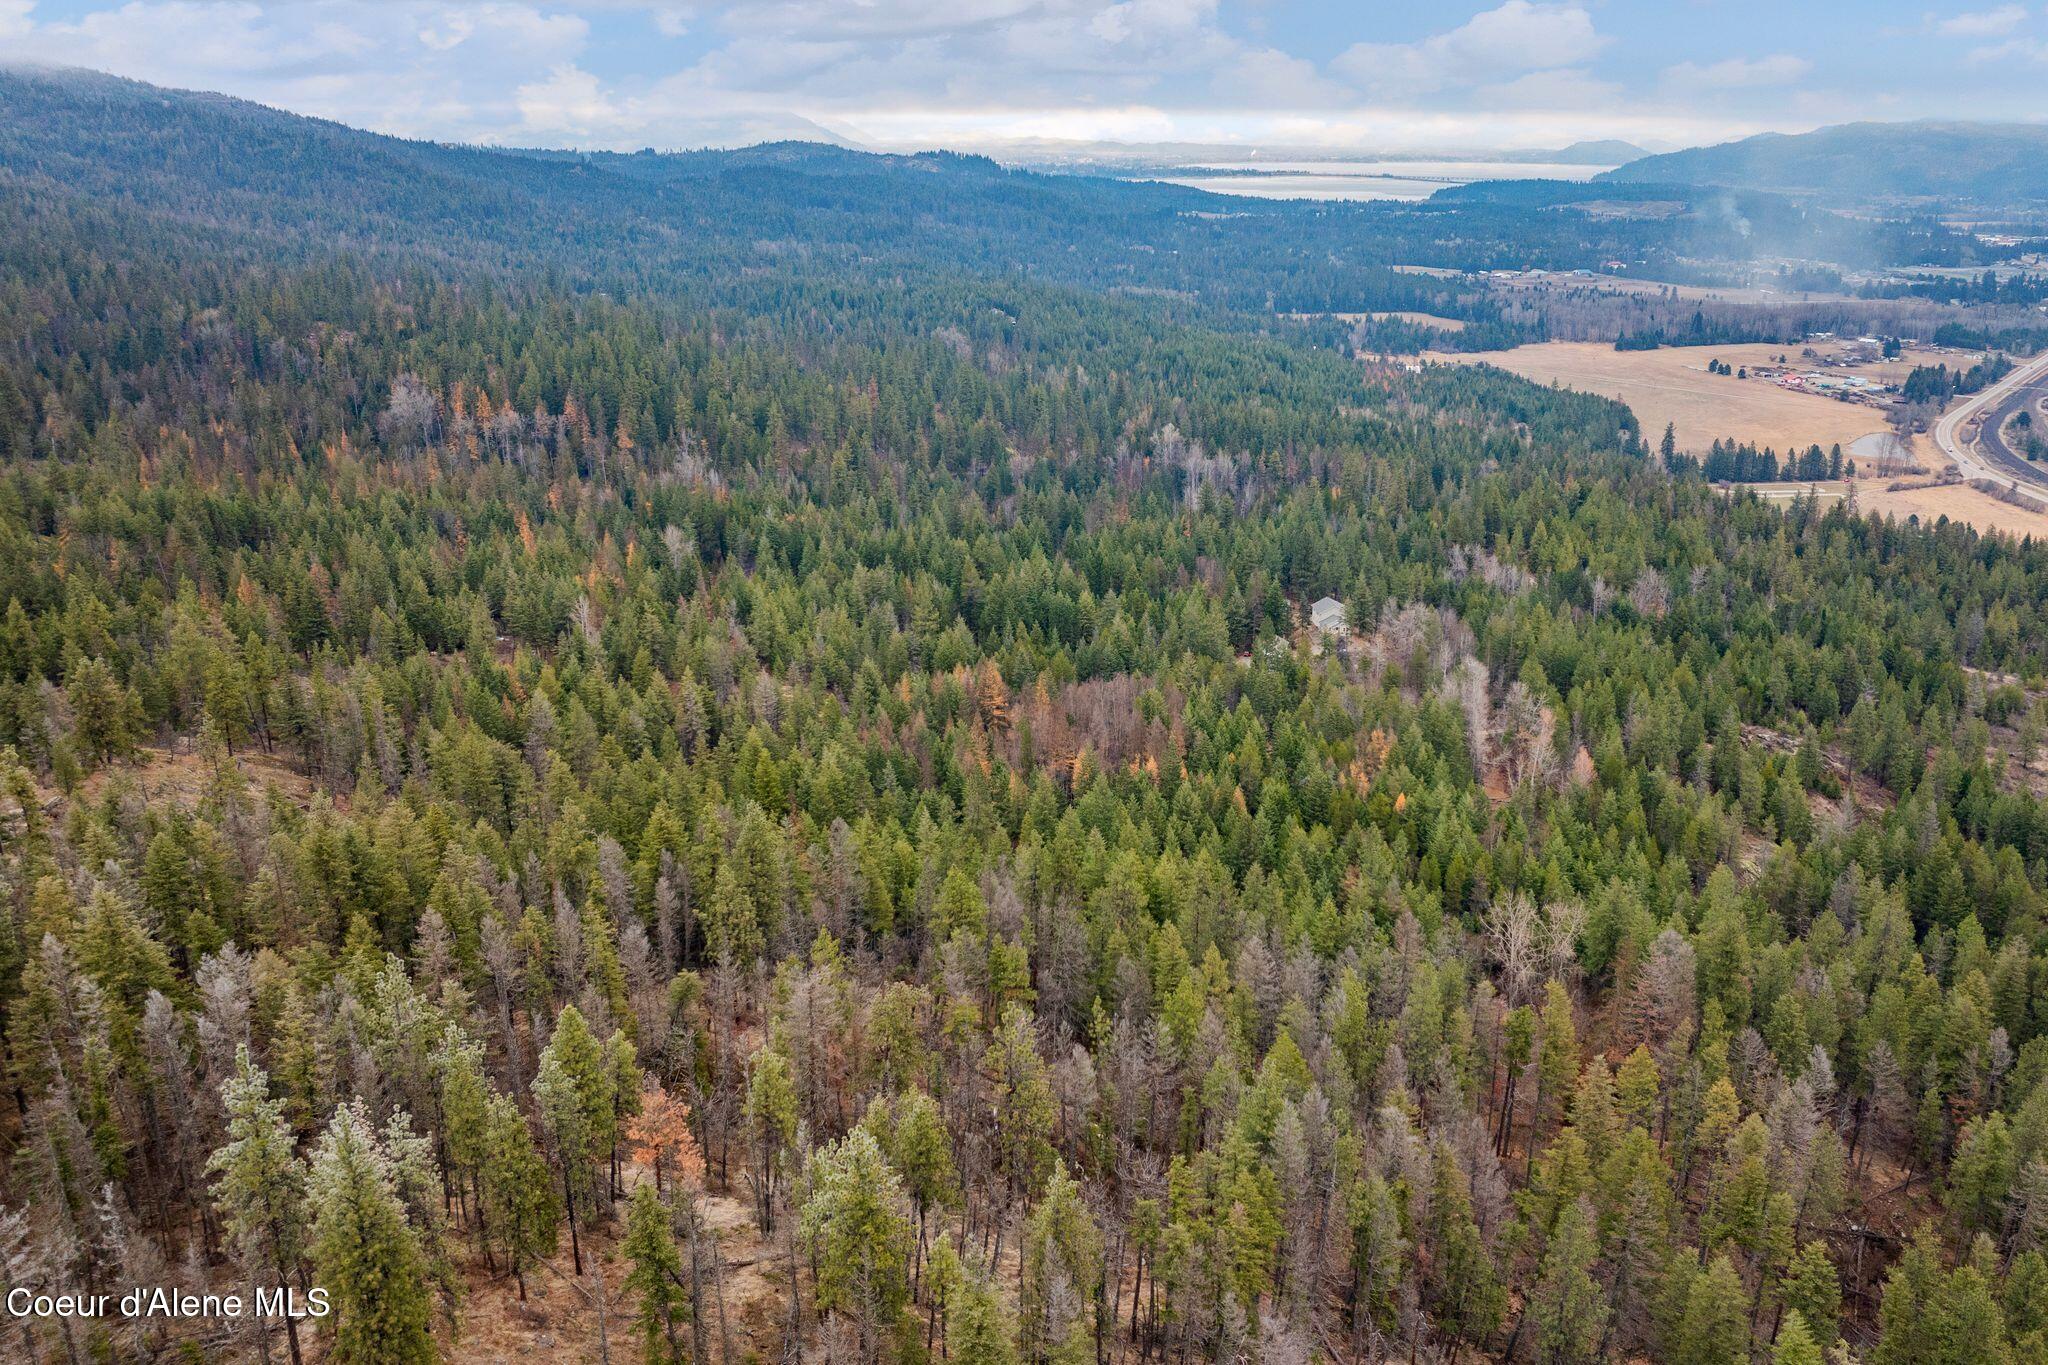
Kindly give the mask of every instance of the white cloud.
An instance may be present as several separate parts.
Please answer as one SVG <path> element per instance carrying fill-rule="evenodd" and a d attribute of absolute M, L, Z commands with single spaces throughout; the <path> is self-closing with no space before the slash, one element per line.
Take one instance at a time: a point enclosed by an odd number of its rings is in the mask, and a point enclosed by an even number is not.
<path fill-rule="evenodd" d="M 216 90 L 385 132 L 459 140 L 629 147 L 674 147 L 830 132 L 920 146 L 1034 138 L 1223 142 L 1393 150 L 1554 145 L 1580 137 L 1623 136 L 1668 144 L 1840 118 L 1852 58 L 1824 50 L 1717 61 L 1674 45 L 1614 53 L 1597 0 L 1473 0 L 1417 41 L 1360 43 L 1332 59 L 1308 37 L 1282 43 L 1251 12 L 1261 0 L 160 0 L 0 0 L 0 54 L 102 69 L 168 85 Z M 1921 20 L 1911 39 L 1932 48 L 1913 83 L 1865 80 L 1854 89 L 1878 116 L 2035 114 L 2042 47 L 2007 0 L 1943 0 L 1978 10 Z M 1345 6 L 1298 1 L 1324 34 L 1349 31 Z"/>
<path fill-rule="evenodd" d="M 782 34 L 818 40 L 849 39 L 905 39 L 958 32 L 1017 19 L 1045 6 L 1038 0 L 739 0 L 722 8 L 720 23 L 730 32 L 749 35 Z"/>
<path fill-rule="evenodd" d="M 1335 106 L 1347 101 L 1349 91 L 1324 77 L 1310 62 L 1271 48 L 1247 51 L 1216 77 L 1212 85 L 1215 102 L 1225 107 L 1283 109 L 1306 109 Z"/>
<path fill-rule="evenodd" d="M 1365 90 L 1394 95 L 1419 95 L 1450 87 L 1482 84 L 1528 72 L 1576 66 L 1593 58 L 1609 41 L 1596 31 L 1590 12 L 1578 3 L 1534 3 L 1530 0 L 1507 0 L 1499 8 L 1476 15 L 1461 26 L 1411 44 L 1358 43 L 1339 56 L 1332 66 Z"/>
<path fill-rule="evenodd" d="M 986 109 L 971 111 L 919 107 L 874 112 L 861 118 L 857 128 L 863 139 L 884 146 L 989 145 L 1024 142 L 1102 140 L 1124 142 L 1167 141 L 1185 134 L 1186 124 L 1177 114 L 1143 104 L 1079 109 Z"/>
<path fill-rule="evenodd" d="M 2002 43 L 1980 46 L 1970 51 L 1966 59 L 1970 64 L 1979 66 L 2000 63 L 2035 63 L 2048 62 L 2048 43 L 2033 38 L 2012 38 Z"/>
<path fill-rule="evenodd" d="M 9 56 L 91 68 L 176 87 L 216 90 L 401 136 L 501 141 L 520 125 L 512 92 L 573 59 L 586 43 L 590 24 L 579 15 L 508 0 L 399 0 L 384 5 L 337 0 L 300 0 L 287 4 L 260 4 L 250 0 L 137 0 L 70 19 L 37 23 L 33 12 L 6 8 L 12 0 L 0 0 L 0 26 L 16 15 Z"/>
<path fill-rule="evenodd" d="M 1945 36 L 1983 37 L 2000 36 L 2011 32 L 2027 21 L 2029 14 L 2024 6 L 2017 4 L 2007 4 L 1991 10 L 1962 13 L 1934 20 L 1935 31 Z"/>
<path fill-rule="evenodd" d="M 1735 58 L 1704 65 L 1688 62 L 1666 68 L 1661 76 L 1667 84 L 1694 91 L 1743 89 L 1789 85 L 1806 75 L 1811 69 L 1810 61 L 1788 54 L 1779 54 L 1756 59 Z"/>
<path fill-rule="evenodd" d="M 1481 88 L 1473 94 L 1475 103 L 1486 108 L 1542 110 L 1594 110 L 1617 107 L 1622 91 L 1618 85 L 1592 76 L 1583 70 L 1566 68 L 1534 71 L 1510 80 Z"/>
<path fill-rule="evenodd" d="M 586 144 L 602 140 L 604 132 L 614 131 L 619 113 L 595 76 L 568 63 L 555 69 L 546 79 L 519 85 L 514 96 L 524 130 Z"/>

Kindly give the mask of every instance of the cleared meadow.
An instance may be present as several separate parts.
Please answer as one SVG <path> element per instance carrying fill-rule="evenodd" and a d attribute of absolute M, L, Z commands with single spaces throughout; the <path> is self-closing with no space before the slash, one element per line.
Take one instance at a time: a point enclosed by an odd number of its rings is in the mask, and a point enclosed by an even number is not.
<path fill-rule="evenodd" d="M 1754 344 L 1618 352 L 1608 343 L 1552 342 L 1493 352 L 1431 354 L 1424 358 L 1435 362 L 1491 364 L 1539 382 L 1600 394 L 1625 403 L 1636 413 L 1646 437 L 1654 446 L 1669 422 L 1680 450 L 1702 453 L 1715 439 L 1734 439 L 1783 450 L 1839 444 L 1854 457 L 1859 440 L 1867 450 L 1889 434 L 1885 412 L 1878 407 L 1789 390 L 1762 378 L 1739 379 L 1707 372 L 1708 361 L 1719 360 L 1737 369 L 1774 364 L 1781 355 L 1795 368 L 1819 368 L 1797 346 Z M 1963 484 L 1892 488 L 1893 482 L 1914 482 L 1913 477 L 1888 474 L 1875 478 L 1758 488 L 1761 496 L 1786 498 L 1809 488 L 1824 497 L 1855 496 L 1858 508 L 1867 513 L 1928 521 L 1944 516 L 1980 529 L 2048 536 L 2048 515 L 2013 506 Z M 1899 359 L 1839 370 L 1897 383 L 1916 363 L 1968 364 L 1971 356 L 1910 352 Z M 1921 468 L 1931 473 L 1947 466 L 1926 436 L 1915 436 L 1910 450 Z"/>

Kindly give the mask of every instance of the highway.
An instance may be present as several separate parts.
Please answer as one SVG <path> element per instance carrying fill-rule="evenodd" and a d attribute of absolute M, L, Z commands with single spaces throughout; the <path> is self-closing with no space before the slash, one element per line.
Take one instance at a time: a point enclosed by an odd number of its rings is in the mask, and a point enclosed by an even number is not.
<path fill-rule="evenodd" d="M 2006 448 L 1997 428 L 2048 384 L 2048 351 L 2019 366 L 2000 381 L 1961 402 L 1937 422 L 1933 434 L 1938 446 L 1966 479 L 1983 479 L 2004 483 L 2016 483 L 2028 491 L 2048 497 L 2048 476 Z M 1980 415 L 1984 417 L 1982 429 L 1970 439 L 1970 423 Z"/>

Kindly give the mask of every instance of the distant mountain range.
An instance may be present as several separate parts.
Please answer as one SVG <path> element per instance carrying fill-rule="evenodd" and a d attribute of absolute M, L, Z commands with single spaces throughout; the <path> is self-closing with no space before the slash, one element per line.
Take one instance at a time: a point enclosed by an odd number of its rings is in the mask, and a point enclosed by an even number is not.
<path fill-rule="evenodd" d="M 1823 213 L 1766 193 L 1549 181 L 1506 184 L 1409 204 L 1262 200 L 1096 174 L 1039 174 L 956 153 L 880 154 L 811 142 L 777 141 L 737 150 L 622 154 L 476 147 L 398 140 L 213 94 L 169 90 L 87 72 L 0 66 L 0 190 L 71 197 L 151 215 L 221 251 L 297 257 L 330 240 L 369 256 L 423 251 L 486 272 L 521 269 L 538 260 L 587 286 L 615 272 L 659 270 L 664 279 L 734 281 L 733 261 L 767 272 L 917 271 L 981 278 L 990 270 L 1264 316 L 1277 312 L 1429 311 L 1440 285 L 1392 267 L 1420 263 L 1460 270 L 1593 268 L 1615 259 L 1652 272 L 1660 262 L 1795 256 L 1866 266 L 1905 264 L 1975 266 L 1996 258 L 1971 237 L 1942 228 Z M 1542 154 L 1612 155 L 1598 146 Z"/>
<path fill-rule="evenodd" d="M 1268 164 L 1364 162 L 1476 162 L 1614 167 L 1649 154 L 1643 148 L 1618 139 L 1575 142 L 1563 148 L 1510 149 L 1492 148 L 1387 149 L 1383 148 L 1277 144 L 1251 147 L 1238 143 L 1154 142 L 1108 142 L 1034 138 L 1028 139 L 979 139 L 961 148 L 990 155 L 1008 164 L 1061 169 L 1111 168 L 1118 171 L 1166 166 L 1237 165 L 1253 168 Z"/>
<path fill-rule="evenodd" d="M 1578 141 L 1560 149 L 1542 149 L 1500 154 L 1498 160 L 1521 164 L 1562 164 L 1619 167 L 1650 155 L 1646 150 L 1630 142 L 1616 139 Z"/>
<path fill-rule="evenodd" d="M 588 288 L 624 275 L 756 303 L 769 278 L 853 274 L 972 280 L 1016 276 L 1263 318 L 1275 312 L 1429 311 L 1443 286 L 1390 267 L 1417 261 L 1459 269 L 1564 268 L 1750 248 L 1719 222 L 1577 221 L 1512 205 L 1333 204 L 1240 198 L 1099 175 L 1033 173 L 960 153 L 879 154 L 809 141 L 773 141 L 735 150 L 621 153 L 474 147 L 386 137 L 216 94 L 170 90 L 90 72 L 0 65 L 0 209 L 53 196 L 119 212 L 127 232 L 139 214 L 224 259 L 311 259 L 328 243 L 365 258 L 406 259 L 422 253 L 481 274 L 545 268 Z M 1815 215 L 1818 231 L 1852 238 L 1840 253 L 1886 261 L 1925 246 L 1876 236 L 1864 225 Z"/>
<path fill-rule="evenodd" d="M 1611 181 L 1726 186 L 1815 195 L 1833 203 L 1892 203 L 1919 200 L 2003 208 L 2048 203 L 2048 125 L 1941 122 L 1886 123 L 1858 122 L 1795 135 L 1763 134 L 1738 141 L 1636 159 L 1600 177 Z"/>

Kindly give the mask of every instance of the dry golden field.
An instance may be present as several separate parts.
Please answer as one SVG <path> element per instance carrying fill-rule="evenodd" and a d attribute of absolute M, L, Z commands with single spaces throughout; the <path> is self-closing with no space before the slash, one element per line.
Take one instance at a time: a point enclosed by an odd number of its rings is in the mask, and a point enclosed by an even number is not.
<path fill-rule="evenodd" d="M 1653 446 L 1668 422 L 1675 426 L 1679 449 L 1698 452 L 1722 437 L 1783 449 L 1838 443 L 1852 453 L 1858 440 L 1888 433 L 1883 409 L 1785 389 L 1762 379 L 1743 380 L 1707 373 L 1709 360 L 1721 360 L 1737 368 L 1772 363 L 1780 355 L 1799 366 L 1802 347 L 1764 344 L 1622 352 L 1605 343 L 1553 342 L 1496 352 L 1430 355 L 1426 359 L 1458 363 L 1489 363 L 1542 383 L 1554 383 L 1611 397 L 1631 406 Z M 1868 514 L 1930 521 L 1943 516 L 1977 528 L 2048 537 L 2048 515 L 2013 506 L 1962 484 L 1890 489 L 1898 475 L 1853 481 L 1857 508 Z M 1971 356 L 1909 352 L 1899 359 L 1862 366 L 1850 371 L 1896 382 L 1916 363 L 1969 364 Z M 1853 487 L 1845 481 L 1758 489 L 1762 497 L 1789 498 L 1809 489 L 1824 497 L 1845 497 Z M 1928 437 L 1915 437 L 1910 451 L 1923 469 L 1933 472 L 1947 467 Z"/>
<path fill-rule="evenodd" d="M 1396 310 L 1370 313 L 1361 316 L 1376 319 L 1392 319 L 1452 332 L 1461 331 L 1467 327 L 1467 322 L 1461 319 L 1442 317 L 1424 312 Z"/>
<path fill-rule="evenodd" d="M 1300 320 L 1328 318 L 1347 323 L 1356 323 L 1361 321 L 1391 319 L 1451 332 L 1462 331 L 1469 325 L 1465 320 L 1440 316 L 1426 312 L 1407 310 L 1386 310 L 1382 311 L 1319 313 L 1292 313 L 1287 316 Z"/>
<path fill-rule="evenodd" d="M 1838 442 L 1848 451 L 1859 438 L 1887 431 L 1885 413 L 1876 407 L 1787 390 L 1765 380 L 1728 377 L 1708 373 L 1709 360 L 1720 360 L 1736 368 L 1773 362 L 1779 354 L 1798 362 L 1799 347 L 1758 344 L 1623 352 L 1606 343 L 1550 342 L 1505 351 L 1431 355 L 1430 359 L 1491 364 L 1542 383 L 1553 383 L 1618 399 L 1635 411 L 1646 437 L 1654 446 L 1667 423 L 1675 425 L 1679 449 L 1700 453 L 1716 439 L 1731 438 L 1783 450 L 1817 443 L 1826 448 Z"/>

